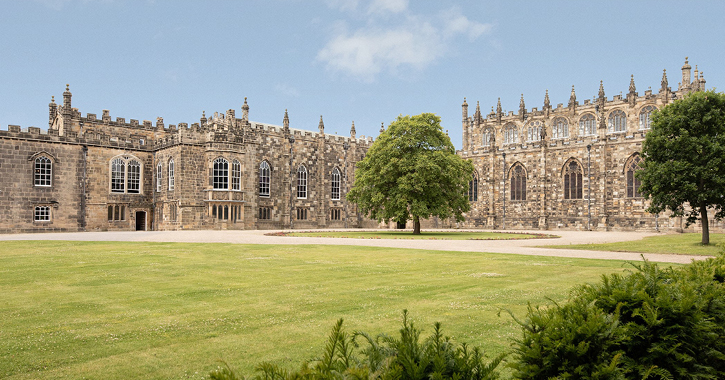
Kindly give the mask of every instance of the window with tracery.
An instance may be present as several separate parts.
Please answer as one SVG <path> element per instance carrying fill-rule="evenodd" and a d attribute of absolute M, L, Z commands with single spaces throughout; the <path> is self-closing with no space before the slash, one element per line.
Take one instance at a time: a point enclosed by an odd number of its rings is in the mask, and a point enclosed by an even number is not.
<path fill-rule="evenodd" d="M 526 200 L 526 172 L 523 166 L 519 162 L 511 169 L 511 193 L 510 200 Z"/>
<path fill-rule="evenodd" d="M 515 125 L 511 124 L 508 124 L 504 129 L 504 143 L 507 144 L 514 144 L 518 142 L 518 129 Z"/>
<path fill-rule="evenodd" d="M 303 165 L 298 167 L 297 174 L 297 197 L 302 199 L 307 198 L 307 168 Z"/>
<path fill-rule="evenodd" d="M 569 137 L 569 132 L 568 121 L 564 118 L 555 118 L 552 124 L 552 139 L 563 139 Z"/>
<path fill-rule="evenodd" d="M 123 157 L 117 157 L 112 160 L 110 165 L 111 173 L 111 193 L 118 193 L 141 194 L 141 179 L 142 167 L 140 162 L 134 158 L 125 156 Z"/>
<path fill-rule="evenodd" d="M 482 143 L 484 147 L 491 146 L 491 145 L 493 141 L 493 135 L 494 131 L 492 129 L 488 128 L 483 131 L 483 139 Z"/>
<path fill-rule="evenodd" d="M 270 167 L 267 161 L 262 161 L 260 165 L 259 172 L 259 195 L 267 197 L 270 196 Z"/>
<path fill-rule="evenodd" d="M 639 165 L 642 160 L 638 154 L 635 154 L 629 159 L 625 165 L 626 189 L 626 196 L 631 198 L 634 197 L 643 197 L 639 191 L 641 181 L 635 176 L 635 172 L 640 169 Z"/>
<path fill-rule="evenodd" d="M 48 157 L 40 156 L 35 159 L 34 164 L 34 185 L 41 187 L 50 187 L 52 184 L 52 161 Z"/>
<path fill-rule="evenodd" d="M 239 191 L 241 190 L 241 164 L 238 160 L 234 160 L 232 163 L 231 178 L 232 190 Z"/>
<path fill-rule="evenodd" d="M 469 187 L 468 196 L 469 202 L 479 201 L 478 200 L 478 180 L 477 175 L 474 171 L 473 175 L 473 179 L 469 182 Z"/>
<path fill-rule="evenodd" d="M 528 142 L 533 142 L 540 141 L 541 137 L 541 130 L 543 127 L 542 123 L 539 121 L 533 121 L 528 124 L 526 137 Z"/>
<path fill-rule="evenodd" d="M 621 110 L 616 110 L 609 113 L 608 124 L 608 132 L 625 132 L 626 128 L 627 118 L 625 113 Z"/>
<path fill-rule="evenodd" d="M 583 186 L 582 182 L 583 178 L 583 171 L 581 165 L 576 161 L 572 160 L 565 166 L 563 179 L 564 183 L 564 199 L 583 199 Z"/>
<path fill-rule="evenodd" d="M 112 160 L 111 167 L 111 192 L 118 193 L 125 193 L 125 173 L 126 165 L 125 161 L 121 158 L 117 158 Z"/>
<path fill-rule="evenodd" d="M 643 108 L 640 112 L 639 117 L 639 129 L 642 130 L 646 130 L 651 128 L 651 118 L 650 120 L 651 113 L 657 109 L 656 107 L 649 105 Z"/>
<path fill-rule="evenodd" d="M 596 134 L 596 120 L 593 114 L 586 114 L 580 118 L 579 123 L 579 136 L 590 136 Z"/>
<path fill-rule="evenodd" d="M 214 190 L 225 190 L 229 189 L 229 163 L 226 159 L 222 158 L 216 158 L 213 163 L 213 182 L 212 180 Z"/>
<path fill-rule="evenodd" d="M 340 182 L 341 177 L 340 172 L 338 168 L 334 168 L 332 172 L 331 179 L 331 199 L 334 200 L 339 200 L 340 198 L 340 186 L 341 180 Z"/>
<path fill-rule="evenodd" d="M 172 192 L 175 188 L 175 164 L 173 159 L 170 159 L 168 165 L 168 190 Z"/>

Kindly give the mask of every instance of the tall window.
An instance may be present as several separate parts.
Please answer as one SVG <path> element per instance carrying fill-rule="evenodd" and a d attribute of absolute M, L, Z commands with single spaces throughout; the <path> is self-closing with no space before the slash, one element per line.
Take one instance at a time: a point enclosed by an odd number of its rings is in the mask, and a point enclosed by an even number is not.
<path fill-rule="evenodd" d="M 241 165 L 239 161 L 235 160 L 234 160 L 232 164 L 232 177 L 231 181 L 232 183 L 232 190 L 237 190 L 237 191 L 241 190 Z"/>
<path fill-rule="evenodd" d="M 635 177 L 635 172 L 640 169 L 639 165 L 642 160 L 640 156 L 636 153 L 632 156 L 631 156 L 625 165 L 626 191 L 627 197 L 641 197 L 639 190 L 641 183 L 639 179 Z"/>
<path fill-rule="evenodd" d="M 34 164 L 34 185 L 41 187 L 47 187 L 51 186 L 52 182 L 52 162 L 48 157 L 40 156 L 35 159 Z"/>
<path fill-rule="evenodd" d="M 223 158 L 216 158 L 213 163 L 213 190 L 227 190 L 229 187 L 229 164 L 227 160 Z"/>
<path fill-rule="evenodd" d="M 125 161 L 121 158 L 117 158 L 112 161 L 111 166 L 111 192 L 116 193 L 125 193 L 125 171 L 126 165 Z"/>
<path fill-rule="evenodd" d="M 626 124 L 627 120 L 626 115 L 623 111 L 619 110 L 614 110 L 616 111 L 611 112 L 608 119 L 608 132 L 622 132 L 626 131 Z"/>
<path fill-rule="evenodd" d="M 334 168 L 332 172 L 331 179 L 331 196 L 332 200 L 339 200 L 340 198 L 340 179 L 341 177 L 340 172 L 338 168 Z"/>
<path fill-rule="evenodd" d="M 568 121 L 562 117 L 554 119 L 552 126 L 552 139 L 563 139 L 569 137 L 569 132 Z"/>
<path fill-rule="evenodd" d="M 530 122 L 527 128 L 527 133 L 526 137 L 528 142 L 533 142 L 540 141 L 541 137 L 542 122 L 538 121 L 533 121 L 531 122 Z"/>
<path fill-rule="evenodd" d="M 45 222 L 50 221 L 50 207 L 48 206 L 36 206 L 34 209 L 34 221 L 39 222 Z"/>
<path fill-rule="evenodd" d="M 136 194 L 140 193 L 140 186 L 141 166 L 139 162 L 135 160 L 130 160 L 127 165 L 127 192 Z"/>
<path fill-rule="evenodd" d="M 590 136 L 596 134 L 596 121 L 594 115 L 590 114 L 586 114 L 580 118 L 579 123 L 579 136 Z"/>
<path fill-rule="evenodd" d="M 267 161 L 262 161 L 260 165 L 259 172 L 259 195 L 262 196 L 266 196 L 266 197 L 270 196 L 270 167 Z"/>
<path fill-rule="evenodd" d="M 658 109 L 654 106 L 648 105 L 641 110 L 639 116 L 639 129 L 642 130 L 646 130 L 651 128 L 651 121 L 650 117 L 652 112 L 653 111 Z"/>
<path fill-rule="evenodd" d="M 491 146 L 493 141 L 493 135 L 494 131 L 490 128 L 488 128 L 483 131 L 483 140 L 482 142 L 484 147 Z"/>
<path fill-rule="evenodd" d="M 582 182 L 582 168 L 577 161 L 572 160 L 564 167 L 564 199 L 583 199 Z"/>
<path fill-rule="evenodd" d="M 510 124 L 504 127 L 504 143 L 507 144 L 513 144 L 518 142 L 518 129 L 514 124 Z"/>
<path fill-rule="evenodd" d="M 514 165 L 511 171 L 511 200 L 526 200 L 526 172 L 523 166 L 519 163 Z"/>
<path fill-rule="evenodd" d="M 161 193 L 162 189 L 162 164 L 160 161 L 157 165 L 156 182 L 156 191 Z"/>
<path fill-rule="evenodd" d="M 469 189 L 468 194 L 469 202 L 478 201 L 478 181 L 476 172 L 473 173 L 473 178 L 469 183 Z"/>
<path fill-rule="evenodd" d="M 168 164 L 168 187 L 169 191 L 173 191 L 175 187 L 175 164 L 173 159 L 171 159 Z"/>
<path fill-rule="evenodd" d="M 297 174 L 297 198 L 303 198 L 301 199 L 307 198 L 307 168 L 303 165 L 298 167 Z"/>

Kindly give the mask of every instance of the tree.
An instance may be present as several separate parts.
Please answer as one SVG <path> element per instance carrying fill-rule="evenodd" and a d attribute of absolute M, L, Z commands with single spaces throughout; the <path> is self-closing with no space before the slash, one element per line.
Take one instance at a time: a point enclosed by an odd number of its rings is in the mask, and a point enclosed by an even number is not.
<path fill-rule="evenodd" d="M 702 244 L 709 244 L 708 206 L 715 209 L 715 220 L 725 217 L 725 145 L 725 94 L 711 91 L 694 92 L 652 114 L 652 130 L 647 133 L 642 148 L 643 164 L 636 174 L 641 181 L 640 192 L 652 200 L 647 212 L 654 213 L 670 210 L 673 216 L 687 216 L 687 227 L 700 219 L 702 226 Z"/>
<path fill-rule="evenodd" d="M 472 179 L 473 167 L 472 163 L 459 157 L 449 138 L 442 130 L 439 117 L 429 113 L 414 116 L 399 116 L 378 138 L 369 149 L 364 159 L 358 162 L 354 186 L 347 195 L 348 200 L 357 204 L 361 212 L 380 222 L 414 220 L 414 234 L 420 234 L 420 219 L 435 216 L 443 219 L 454 217 L 458 222 L 463 220 L 463 213 L 470 209 L 467 196 L 468 184 Z"/>

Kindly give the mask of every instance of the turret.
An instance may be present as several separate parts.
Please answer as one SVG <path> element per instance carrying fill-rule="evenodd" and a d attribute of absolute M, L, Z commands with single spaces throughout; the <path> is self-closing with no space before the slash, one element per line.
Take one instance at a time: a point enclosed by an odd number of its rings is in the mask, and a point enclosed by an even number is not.
<path fill-rule="evenodd" d="M 245 124 L 246 123 L 250 120 L 248 119 L 249 113 L 249 107 L 247 103 L 247 97 L 244 98 L 244 103 L 242 107 L 242 120 Z"/>
<path fill-rule="evenodd" d="M 289 133 L 289 118 L 287 109 L 285 109 L 285 111 L 283 119 L 283 127 L 286 135 L 287 134 Z"/>
<path fill-rule="evenodd" d="M 466 99 L 464 96 L 464 100 L 462 106 L 462 119 L 464 123 L 468 120 L 468 105 L 466 101 Z"/>
<path fill-rule="evenodd" d="M 200 119 L 200 125 L 202 129 L 205 129 L 207 126 L 207 119 L 205 115 L 205 111 L 202 111 L 202 116 Z"/>
<path fill-rule="evenodd" d="M 683 88 L 688 88 L 691 82 L 691 67 L 688 62 L 688 57 L 685 58 L 685 63 L 682 67 L 682 82 L 681 84 Z"/>

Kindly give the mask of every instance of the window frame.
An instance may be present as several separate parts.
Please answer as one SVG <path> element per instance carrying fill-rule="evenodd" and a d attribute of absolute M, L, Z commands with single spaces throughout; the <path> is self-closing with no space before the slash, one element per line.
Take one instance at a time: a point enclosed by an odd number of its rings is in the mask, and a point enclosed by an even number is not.
<path fill-rule="evenodd" d="M 269 164 L 265 159 L 260 163 L 259 170 L 259 178 L 258 191 L 260 197 L 270 197 L 271 191 L 271 168 Z"/>
<path fill-rule="evenodd" d="M 51 206 L 47 205 L 35 205 L 33 211 L 33 222 L 46 223 L 51 222 L 52 213 Z"/>
<path fill-rule="evenodd" d="M 156 192 L 159 193 L 162 191 L 162 184 L 163 178 L 162 180 L 163 170 L 163 166 L 161 162 L 157 162 L 156 173 Z"/>
<path fill-rule="evenodd" d="M 470 182 L 469 180 L 468 198 L 469 202 L 477 202 L 478 200 L 478 177 L 476 172 L 474 171 L 472 180 Z"/>
<path fill-rule="evenodd" d="M 625 190 L 626 198 L 643 198 L 643 195 L 638 191 L 641 185 L 641 181 L 635 176 L 636 171 L 640 170 L 642 168 L 638 165 L 643 161 L 641 157 L 638 153 L 636 153 L 630 156 L 625 164 L 624 170 L 625 178 Z"/>
<path fill-rule="evenodd" d="M 231 191 L 241 191 L 241 163 L 237 159 L 233 159 L 231 166 Z"/>
<path fill-rule="evenodd" d="M 596 118 L 592 113 L 588 113 L 583 115 L 579 118 L 579 136 L 595 136 L 597 127 L 596 122 Z M 591 128 L 588 131 L 587 127 Z"/>
<path fill-rule="evenodd" d="M 615 109 L 609 113 L 608 118 L 608 133 L 625 133 L 627 130 L 627 116 L 625 112 L 620 109 Z"/>
<path fill-rule="evenodd" d="M 340 200 L 341 196 L 341 172 L 336 166 L 331 173 L 331 200 Z"/>
<path fill-rule="evenodd" d="M 222 157 L 218 157 L 213 161 L 212 174 L 212 190 L 222 191 L 229 190 L 229 161 Z"/>
<path fill-rule="evenodd" d="M 45 155 L 41 155 L 36 157 L 33 164 L 33 168 L 34 178 L 33 182 L 35 187 L 52 187 L 53 167 L 53 160 Z"/>
<path fill-rule="evenodd" d="M 642 107 L 639 113 L 639 130 L 647 130 L 651 129 L 651 113 L 654 111 L 660 110 L 652 104 Z M 643 117 L 645 118 L 643 121 Z"/>
<path fill-rule="evenodd" d="M 170 191 L 174 191 L 175 189 L 175 162 L 173 158 L 170 158 L 168 164 L 168 190 Z"/>
<path fill-rule="evenodd" d="M 541 130 L 546 126 L 540 121 L 536 120 L 528 123 L 526 130 L 527 133 L 526 137 L 528 142 L 532 143 L 541 141 Z"/>
<path fill-rule="evenodd" d="M 518 126 L 512 123 L 505 125 L 503 130 L 504 134 L 504 145 L 518 144 L 519 140 L 518 131 Z"/>
<path fill-rule="evenodd" d="M 579 200 L 583 199 L 583 166 L 576 160 L 569 160 L 565 165 L 562 171 L 564 198 L 566 200 Z"/>
<path fill-rule="evenodd" d="M 308 173 L 307 169 L 304 165 L 300 165 L 297 170 L 297 199 L 307 199 L 307 185 Z"/>
<path fill-rule="evenodd" d="M 509 176 L 510 178 L 510 200 L 515 201 L 527 201 L 527 172 L 524 166 L 519 162 L 517 162 L 511 167 Z"/>
<path fill-rule="evenodd" d="M 563 117 L 556 117 L 552 122 L 551 129 L 552 127 L 552 140 L 569 139 L 569 127 L 568 120 Z"/>

